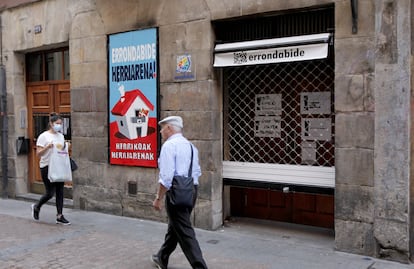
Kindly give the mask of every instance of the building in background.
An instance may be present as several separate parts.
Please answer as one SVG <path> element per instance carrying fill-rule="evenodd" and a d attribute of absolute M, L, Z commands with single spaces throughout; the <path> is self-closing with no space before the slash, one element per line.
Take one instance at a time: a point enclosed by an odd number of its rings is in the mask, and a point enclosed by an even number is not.
<path fill-rule="evenodd" d="M 71 185 L 66 186 L 67 196 L 72 198 L 76 208 L 162 221 L 166 221 L 166 214 L 153 211 L 151 204 L 157 187 L 156 159 L 160 143 L 156 121 L 171 114 L 183 116 L 186 136 L 199 148 L 203 175 L 200 179 L 199 198 L 193 216 L 194 226 L 206 229 L 217 229 L 227 217 L 237 216 L 297 223 L 335 229 L 335 249 L 405 262 L 414 259 L 414 243 L 412 169 L 412 47 L 412 1 L 400 0 L 219 1 L 207 0 L 104 1 L 28 0 L 0 2 L 1 31 L 1 64 L 6 78 L 1 81 L 2 171 L 1 189 L 9 198 L 43 191 L 35 151 L 35 139 L 47 126 L 49 112 L 54 111 L 63 114 L 65 138 L 72 141 L 72 155 L 80 166 Z M 139 34 L 151 31 L 150 42 Z M 131 39 L 121 39 L 131 33 L 137 42 L 130 44 Z M 119 45 L 111 42 L 111 37 L 121 37 Z"/>

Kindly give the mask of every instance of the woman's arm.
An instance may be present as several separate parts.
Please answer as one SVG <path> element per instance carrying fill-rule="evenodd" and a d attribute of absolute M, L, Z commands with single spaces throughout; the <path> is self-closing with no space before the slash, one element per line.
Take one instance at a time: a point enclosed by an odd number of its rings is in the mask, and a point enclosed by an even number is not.
<path fill-rule="evenodd" d="M 50 143 L 44 147 L 40 146 L 37 146 L 36 149 L 36 155 L 39 157 L 43 156 L 49 149 L 53 147 L 53 143 Z"/>

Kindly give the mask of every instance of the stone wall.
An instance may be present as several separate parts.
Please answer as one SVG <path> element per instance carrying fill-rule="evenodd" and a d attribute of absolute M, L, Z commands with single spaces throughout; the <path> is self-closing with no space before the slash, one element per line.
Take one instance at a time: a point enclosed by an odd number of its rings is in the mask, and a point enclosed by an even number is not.
<path fill-rule="evenodd" d="M 409 258 L 409 223 L 408 219 L 410 198 L 409 194 L 410 116 L 410 45 L 410 35 L 401 33 L 410 33 L 410 21 L 402 18 L 410 18 L 410 1 L 359 1 L 359 30 L 357 35 L 351 35 L 351 28 L 340 27 L 342 20 L 351 18 L 351 14 L 343 14 L 348 9 L 338 4 L 336 9 L 343 16 L 337 16 L 336 41 L 335 45 L 336 57 L 335 103 L 336 111 L 336 174 L 335 205 L 336 213 L 335 220 L 336 248 L 340 250 L 406 262 Z"/>
<path fill-rule="evenodd" d="M 410 142 L 411 68 L 411 24 L 410 19 L 411 1 L 384 1 L 376 1 L 376 29 L 375 88 L 376 111 L 375 116 L 375 157 L 374 161 L 375 173 L 375 191 L 374 236 L 378 245 L 377 256 L 403 261 L 409 259 L 409 224 L 409 205 L 411 197 L 409 195 L 410 177 L 409 168 Z"/>
<path fill-rule="evenodd" d="M 28 162 L 27 155 L 17 155 L 16 148 L 16 141 L 17 137 L 22 136 L 27 137 L 27 118 L 26 121 L 26 128 L 20 127 L 21 113 L 27 113 L 25 74 L 25 53 L 35 49 L 50 49 L 58 46 L 62 46 L 68 43 L 68 29 L 70 22 L 68 14 L 72 11 L 67 6 L 65 1 L 43 1 L 42 3 L 33 0 L 31 1 L 4 1 L 2 8 L 6 8 L 9 5 L 13 6 L 23 4 L 22 6 L 3 10 L 1 12 L 1 25 L 2 39 L 1 63 L 5 66 L 6 72 L 7 103 L 8 131 L 8 181 L 8 189 L 9 197 L 15 197 L 16 195 L 28 192 Z M 34 34 L 34 25 L 46 25 L 48 22 L 52 22 L 47 30 L 43 29 L 42 34 Z M 55 20 L 55 18 L 60 18 L 60 20 Z"/>
<path fill-rule="evenodd" d="M 158 213 L 152 209 L 152 201 L 157 188 L 157 170 L 148 168 L 111 166 L 107 164 L 108 156 L 107 131 L 107 85 L 106 34 L 152 27 L 159 27 L 160 81 L 160 98 L 161 118 L 174 113 L 184 118 L 185 134 L 200 150 L 200 159 L 203 172 L 197 205 L 194 211 L 194 221 L 196 226 L 209 229 L 213 229 L 221 225 L 221 191 L 218 171 L 219 159 L 214 157 L 220 154 L 220 118 L 218 97 L 211 78 L 211 49 L 213 42 L 208 10 L 203 1 L 193 1 L 180 6 L 176 1 L 143 1 L 139 6 L 129 1 L 120 1 L 115 6 L 109 1 L 98 1 L 73 18 L 70 36 L 71 77 L 72 99 L 82 101 L 72 102 L 73 132 L 73 143 L 78 146 L 74 151 L 74 156 L 82 162 L 74 186 L 74 202 L 76 207 L 91 210 L 97 210 L 110 213 L 166 221 L 165 212 Z M 173 79 L 175 68 L 175 54 L 191 53 L 194 60 L 197 77 L 196 81 L 176 83 Z M 136 197 L 127 194 L 127 182 L 137 183 L 138 191 Z"/>

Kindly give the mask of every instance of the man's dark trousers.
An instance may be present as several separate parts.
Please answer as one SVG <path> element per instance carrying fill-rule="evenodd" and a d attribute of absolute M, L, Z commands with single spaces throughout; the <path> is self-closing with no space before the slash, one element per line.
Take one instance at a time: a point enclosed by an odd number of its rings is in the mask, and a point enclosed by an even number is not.
<path fill-rule="evenodd" d="M 165 240 L 158 253 L 158 255 L 162 263 L 167 266 L 169 257 L 176 247 L 179 244 L 183 252 L 193 268 L 200 269 L 207 269 L 207 266 L 202 256 L 202 253 L 195 235 L 190 219 L 191 214 L 193 207 L 182 207 L 171 205 L 169 197 L 169 192 L 167 192 L 165 203 L 166 203 L 166 209 L 169 219 L 167 232 L 165 236 Z M 196 190 L 193 204 L 194 206 L 197 195 L 197 187 Z"/>

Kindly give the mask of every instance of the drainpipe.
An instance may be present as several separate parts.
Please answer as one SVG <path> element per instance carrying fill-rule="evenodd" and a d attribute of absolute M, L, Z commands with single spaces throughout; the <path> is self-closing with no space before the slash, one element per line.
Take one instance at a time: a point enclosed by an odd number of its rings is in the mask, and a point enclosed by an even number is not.
<path fill-rule="evenodd" d="M 2 194 L 2 198 L 7 198 L 8 196 L 8 137 L 8 129 L 7 106 L 7 101 L 6 78 L 6 73 L 5 68 L 3 64 L 2 45 L 2 30 L 1 15 L 0 17 L 0 117 L 2 125 L 1 128 L 1 151 L 2 183 L 3 187 Z"/>

